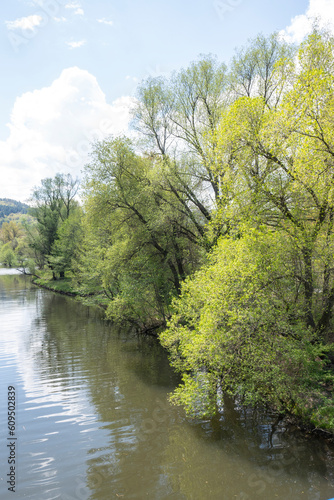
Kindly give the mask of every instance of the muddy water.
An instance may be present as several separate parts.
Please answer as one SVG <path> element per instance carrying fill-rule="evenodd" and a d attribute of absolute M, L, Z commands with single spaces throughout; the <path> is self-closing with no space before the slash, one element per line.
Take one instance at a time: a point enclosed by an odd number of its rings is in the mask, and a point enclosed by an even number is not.
<path fill-rule="evenodd" d="M 2 436 L 0 447 L 0 499 L 69 500 L 151 499 L 284 500 L 324 500 L 334 497 L 334 448 L 329 442 L 294 431 L 285 432 L 282 423 L 277 423 L 274 416 L 254 415 L 226 399 L 221 417 L 209 421 L 196 421 L 186 418 L 182 410 L 169 405 L 167 397 L 179 380 L 170 368 L 164 352 L 152 339 L 134 337 L 125 332 L 116 331 L 102 320 L 98 311 L 84 306 L 71 299 L 33 287 L 28 278 L 20 275 L 5 275 L 0 271 L 0 370 L 1 390 L 0 421 Z M 8 386 L 15 387 L 15 435 L 9 436 L 8 421 Z M 9 460 L 11 449 L 15 456 L 15 494 L 8 489 Z"/>

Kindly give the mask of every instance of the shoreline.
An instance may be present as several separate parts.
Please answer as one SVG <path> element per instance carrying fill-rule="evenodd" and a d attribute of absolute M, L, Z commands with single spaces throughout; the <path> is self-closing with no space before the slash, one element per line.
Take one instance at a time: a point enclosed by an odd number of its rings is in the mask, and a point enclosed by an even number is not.
<path fill-rule="evenodd" d="M 52 292 L 71 297 L 79 301 L 84 305 L 91 306 L 95 306 L 101 308 L 105 313 L 107 306 L 105 303 L 94 300 L 89 300 L 89 298 L 98 297 L 102 292 L 94 292 L 84 295 L 73 290 L 64 290 L 58 287 L 60 283 L 64 284 L 65 283 L 70 284 L 71 280 L 48 280 L 48 279 L 34 276 L 36 277 L 32 277 L 32 282 L 34 285 Z M 282 419 L 286 421 L 288 427 L 292 429 L 295 428 L 307 435 L 316 436 L 327 441 L 334 442 L 334 432 L 316 426 L 310 422 L 307 418 L 299 417 L 290 413 L 287 409 L 284 413 L 277 412 L 277 415 L 282 415 Z M 158 331 L 165 326 L 161 323 L 157 324 L 152 323 L 137 329 L 137 334 L 152 336 L 158 340 Z"/>

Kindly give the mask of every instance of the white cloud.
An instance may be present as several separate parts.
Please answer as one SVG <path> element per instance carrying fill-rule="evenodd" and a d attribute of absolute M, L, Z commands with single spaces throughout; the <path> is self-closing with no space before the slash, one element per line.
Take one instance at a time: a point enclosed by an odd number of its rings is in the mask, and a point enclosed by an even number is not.
<path fill-rule="evenodd" d="M 85 40 L 82 40 L 80 41 L 66 42 L 67 44 L 71 49 L 78 48 L 82 47 L 86 42 Z"/>
<path fill-rule="evenodd" d="M 37 27 L 42 23 L 43 19 L 40 15 L 30 15 L 32 16 L 22 17 L 24 18 L 19 18 L 13 21 L 5 21 L 6 25 L 9 30 L 14 30 L 19 29 L 24 31 L 27 30 L 33 30 Z"/>
<path fill-rule="evenodd" d="M 294 17 L 291 21 L 291 24 L 279 33 L 288 41 L 299 43 L 311 32 L 314 22 L 317 21 L 319 26 L 326 28 L 334 32 L 334 4 L 333 0 L 309 0 L 309 4 L 305 13 Z"/>
<path fill-rule="evenodd" d="M 40 184 L 41 179 L 54 176 L 57 172 L 70 173 L 74 176 L 80 176 L 83 168 L 87 161 L 92 142 L 102 139 L 111 134 L 127 134 L 129 119 L 129 109 L 132 101 L 131 97 L 121 97 L 111 104 L 107 103 L 104 95 L 95 77 L 87 71 L 74 67 L 63 70 L 60 76 L 48 87 L 25 93 L 16 99 L 8 126 L 10 131 L 9 139 L 0 142 L 0 152 L 1 196 L 23 201 L 30 197 L 32 187 Z"/>
<path fill-rule="evenodd" d="M 67 20 L 63 15 L 62 17 L 58 18 L 60 17 L 53 17 L 53 20 L 56 22 L 66 22 Z"/>
<path fill-rule="evenodd" d="M 84 11 L 79 3 L 68 3 L 70 4 L 66 4 L 65 7 L 66 9 L 70 9 L 74 10 L 74 14 L 77 15 L 84 15 Z"/>
<path fill-rule="evenodd" d="M 126 78 L 126 80 L 130 80 L 136 83 L 140 80 L 136 77 L 132 77 L 134 76 L 127 75 Z"/>
<path fill-rule="evenodd" d="M 100 23 L 105 24 L 111 26 L 113 25 L 113 21 L 109 20 L 111 21 L 109 21 L 104 18 L 96 20 Z"/>

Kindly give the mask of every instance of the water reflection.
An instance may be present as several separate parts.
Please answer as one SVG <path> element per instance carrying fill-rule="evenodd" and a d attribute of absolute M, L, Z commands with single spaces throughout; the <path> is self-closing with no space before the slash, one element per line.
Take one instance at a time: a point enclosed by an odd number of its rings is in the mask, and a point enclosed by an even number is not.
<path fill-rule="evenodd" d="M 24 272 L 24 268 L 0 268 L 0 276 L 11 275 L 22 275 Z"/>
<path fill-rule="evenodd" d="M 134 337 L 125 332 L 114 332 L 110 325 L 102 320 L 98 309 L 85 307 L 71 299 L 33 288 L 24 276 L 0 276 L 0 313 L 1 323 L 7 334 L 1 334 L 1 366 L 4 384 L 14 380 L 20 388 L 20 497 L 37 500 L 65 499 L 106 500 L 113 498 L 139 499 L 145 498 L 266 500 L 270 498 L 324 500 L 334 495 L 333 445 L 295 432 L 286 433 L 282 422 L 275 422 L 275 416 L 259 414 L 254 418 L 247 409 L 238 407 L 229 399 L 224 399 L 224 412 L 220 418 L 200 422 L 186 419 L 183 411 L 168 404 L 167 396 L 179 380 L 169 367 L 165 354 L 154 340 Z M 5 463 L 5 457 L 1 456 L 1 463 Z"/>

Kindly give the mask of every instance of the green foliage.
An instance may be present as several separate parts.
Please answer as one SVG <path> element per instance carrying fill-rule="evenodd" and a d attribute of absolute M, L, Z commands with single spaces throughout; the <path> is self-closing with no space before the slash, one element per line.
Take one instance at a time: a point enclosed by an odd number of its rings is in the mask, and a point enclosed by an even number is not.
<path fill-rule="evenodd" d="M 87 168 L 86 196 L 85 211 L 87 215 L 85 221 L 86 248 L 89 252 L 88 260 L 84 257 L 84 267 L 91 266 L 94 277 L 99 277 L 102 287 L 110 300 L 107 315 L 114 320 L 122 320 L 126 319 L 141 325 L 148 321 L 164 321 L 169 314 L 169 304 L 172 296 L 179 293 L 181 280 L 196 266 L 200 255 L 200 242 L 202 237 L 197 228 L 196 211 L 191 209 L 185 212 L 185 196 L 181 191 L 176 195 L 169 187 L 169 180 L 173 173 L 166 163 L 135 154 L 129 139 L 111 139 L 97 145 L 91 163 Z"/>
<path fill-rule="evenodd" d="M 233 94 L 237 97 L 243 96 L 250 97 L 256 97 L 260 96 L 267 106 L 272 108 L 277 106 L 285 92 L 286 86 L 290 83 L 293 59 L 295 51 L 294 47 L 283 41 L 276 32 L 268 37 L 261 35 L 250 41 L 247 47 L 238 50 L 236 56 L 232 59 L 231 71 L 229 77 L 230 87 Z"/>
<path fill-rule="evenodd" d="M 27 213 L 29 207 L 27 204 L 19 202 L 15 200 L 4 198 L 0 198 L 0 229 L 2 224 L 10 222 L 13 220 L 18 221 L 21 216 Z"/>
<path fill-rule="evenodd" d="M 72 277 L 72 281 L 60 280 L 53 286 L 64 292 L 74 286 L 80 295 L 103 294 L 108 317 L 114 321 L 130 321 L 142 330 L 149 326 L 169 325 L 160 336 L 162 344 L 169 350 L 172 362 L 182 375 L 183 382 L 171 398 L 193 415 L 211 416 L 215 411 L 219 394 L 223 391 L 252 404 L 267 404 L 305 419 L 322 428 L 333 430 L 334 422 L 332 396 L 334 277 L 334 162 L 334 41 L 330 35 L 315 31 L 297 50 L 274 34 L 268 37 L 259 36 L 235 56 L 229 69 L 211 56 L 204 56 L 168 79 L 150 78 L 139 86 L 133 113 L 133 125 L 141 135 L 136 144 L 125 138 L 110 138 L 95 144 L 86 173 L 83 211 L 74 200 L 78 183 L 66 175 L 44 180 L 32 195 L 35 225 L 25 225 L 26 239 L 15 233 L 13 224 L 3 227 L 1 254 L 25 259 L 33 257 L 37 268 L 46 269 L 56 278 Z"/>
<path fill-rule="evenodd" d="M 207 141 L 207 133 L 215 131 L 226 102 L 226 65 L 218 64 L 212 56 L 202 56 L 199 60 L 174 75 L 169 81 L 159 78 L 146 80 L 138 89 L 137 102 L 133 110 L 134 126 L 141 134 L 140 146 L 146 151 L 141 155 L 128 140 L 120 138 L 107 140 L 97 144 L 87 171 L 85 213 L 85 255 L 81 255 L 81 271 L 78 280 L 82 288 L 89 282 L 101 285 L 109 298 L 108 315 L 114 320 L 128 319 L 140 326 L 149 323 L 164 323 L 170 314 L 170 304 L 173 297 L 179 294 L 182 280 L 198 268 L 204 257 L 207 249 L 214 243 L 215 233 L 210 240 L 205 226 L 211 219 L 212 208 L 219 196 L 219 179 L 210 168 L 210 160 L 206 148 L 213 154 L 213 143 Z"/>
<path fill-rule="evenodd" d="M 289 247 L 295 247 L 295 260 L 300 262 L 294 278 L 299 282 L 304 302 L 304 310 L 308 325 L 331 338 L 330 327 L 330 313 L 334 300 L 334 283 L 330 264 L 333 252 L 333 179 L 331 170 L 333 135 L 332 125 L 334 73 L 329 69 L 334 65 L 329 60 L 329 45 L 334 43 L 315 32 L 301 48 L 299 54 L 299 65 L 295 71 L 293 87 L 288 89 L 278 106 L 273 109 L 268 108 L 262 98 L 242 98 L 236 101 L 225 114 L 216 138 L 225 177 L 225 198 L 234 200 L 224 210 L 235 223 L 239 220 L 253 218 L 287 234 Z M 317 67 L 313 68 L 313 61 L 316 57 Z"/>
<path fill-rule="evenodd" d="M 36 265 L 35 261 L 31 258 L 27 258 L 24 262 L 24 266 L 27 272 L 32 275 L 36 275 L 37 270 L 36 269 Z"/>
<path fill-rule="evenodd" d="M 75 200 L 75 196 L 78 190 L 78 180 L 74 180 L 70 175 L 57 174 L 54 178 L 46 178 L 41 181 L 41 186 L 34 189 L 31 200 L 33 205 L 29 212 L 35 217 L 37 222 L 35 226 L 27 229 L 30 248 L 33 250 L 36 263 L 41 270 L 46 265 L 53 270 L 55 280 L 57 275 L 63 278 L 66 270 L 70 268 L 75 247 L 79 233 L 76 225 L 80 225 L 79 219 L 71 219 L 72 222 L 68 221 L 73 212 L 78 211 L 78 204 Z"/>
<path fill-rule="evenodd" d="M 261 37 L 234 61 L 232 80 L 237 93 L 244 84 L 243 77 L 251 78 L 249 90 L 223 111 L 220 125 L 207 136 L 215 146 L 211 168 L 216 176 L 224 182 L 220 184 L 221 201 L 210 229 L 217 232 L 228 221 L 228 236 L 221 238 L 204 266 L 183 284 L 181 295 L 174 303 L 174 314 L 160 340 L 170 352 L 173 364 L 183 375 L 184 382 L 172 397 L 174 401 L 184 405 L 190 413 L 211 414 L 219 389 L 238 396 L 248 403 L 270 404 L 280 410 L 286 410 L 323 428 L 333 430 L 332 376 L 327 351 L 333 351 L 333 323 L 332 312 L 334 303 L 333 228 L 334 206 L 332 169 L 333 165 L 334 59 L 334 41 L 329 35 L 314 32 L 300 48 L 295 66 L 291 60 L 292 51 L 275 37 L 265 40 Z M 268 68 L 268 79 L 263 79 L 262 68 Z M 287 57 L 290 62 L 287 69 L 282 69 Z"/>
<path fill-rule="evenodd" d="M 323 355 L 325 347 L 320 344 L 314 345 L 314 334 L 307 326 L 298 304 L 291 300 L 296 293 L 293 275 L 293 267 L 286 257 L 286 239 L 283 234 L 277 234 L 264 228 L 256 230 L 249 227 L 241 238 L 221 240 L 210 258 L 209 263 L 184 284 L 180 298 L 174 302 L 174 313 L 165 332 L 160 335 L 161 342 L 170 352 L 173 365 L 184 374 L 184 382 L 173 395 L 173 401 L 185 406 L 190 414 L 206 415 L 214 413 L 214 403 L 217 398 L 217 388 L 233 395 L 239 395 L 245 403 L 255 403 L 268 404 L 280 410 L 286 409 L 298 415 L 307 400 L 309 404 L 309 413 L 317 407 L 324 398 L 329 381 L 318 362 L 319 354 Z"/>
<path fill-rule="evenodd" d="M 4 222 L 1 228 L 0 235 L 0 239 L 5 243 L 12 242 L 12 246 L 14 249 L 17 244 L 17 240 L 21 235 L 22 237 L 22 229 L 17 224 L 12 221 L 8 222 Z"/>
<path fill-rule="evenodd" d="M 81 295 L 77 292 L 75 281 L 71 278 L 64 278 L 60 280 L 54 280 L 51 273 L 47 271 L 42 273 L 41 272 L 42 276 L 38 277 L 34 276 L 33 283 L 41 287 L 63 294 L 71 296 Z"/>
<path fill-rule="evenodd" d="M 157 155 L 166 160 L 173 158 L 174 164 L 174 173 L 170 187 L 176 193 L 182 192 L 187 194 L 188 203 L 196 206 L 204 217 L 206 222 L 210 220 L 211 206 L 219 200 L 219 179 L 210 168 L 211 159 L 214 143 L 206 139 L 208 133 L 214 133 L 221 119 L 221 113 L 228 101 L 226 66 L 222 64 L 218 64 L 214 57 L 209 55 L 200 57 L 198 61 L 191 63 L 189 67 L 178 72 L 168 81 L 159 78 L 146 80 L 139 86 L 136 105 L 133 110 L 134 124 L 146 140 L 145 145 Z M 211 189 L 213 200 L 203 199 L 201 191 Z"/>
<path fill-rule="evenodd" d="M 0 263 L 6 267 L 15 267 L 17 264 L 17 259 L 13 249 L 12 246 L 11 242 L 9 242 L 1 246 L 0 253 Z"/>
<path fill-rule="evenodd" d="M 8 222 L 4 222 L 0 231 L 0 240 L 4 243 L 0 255 L 0 260 L 2 259 L 3 264 L 9 267 L 19 266 L 24 267 L 29 254 L 29 253 L 25 229 L 23 224 L 18 224 L 11 220 Z"/>
<path fill-rule="evenodd" d="M 71 270 L 75 272 L 79 256 L 82 237 L 82 212 L 80 207 L 76 207 L 64 221 L 60 225 L 57 231 L 57 238 L 52 245 L 51 254 L 49 257 L 49 262 L 51 267 L 57 274 L 62 275 Z"/>

